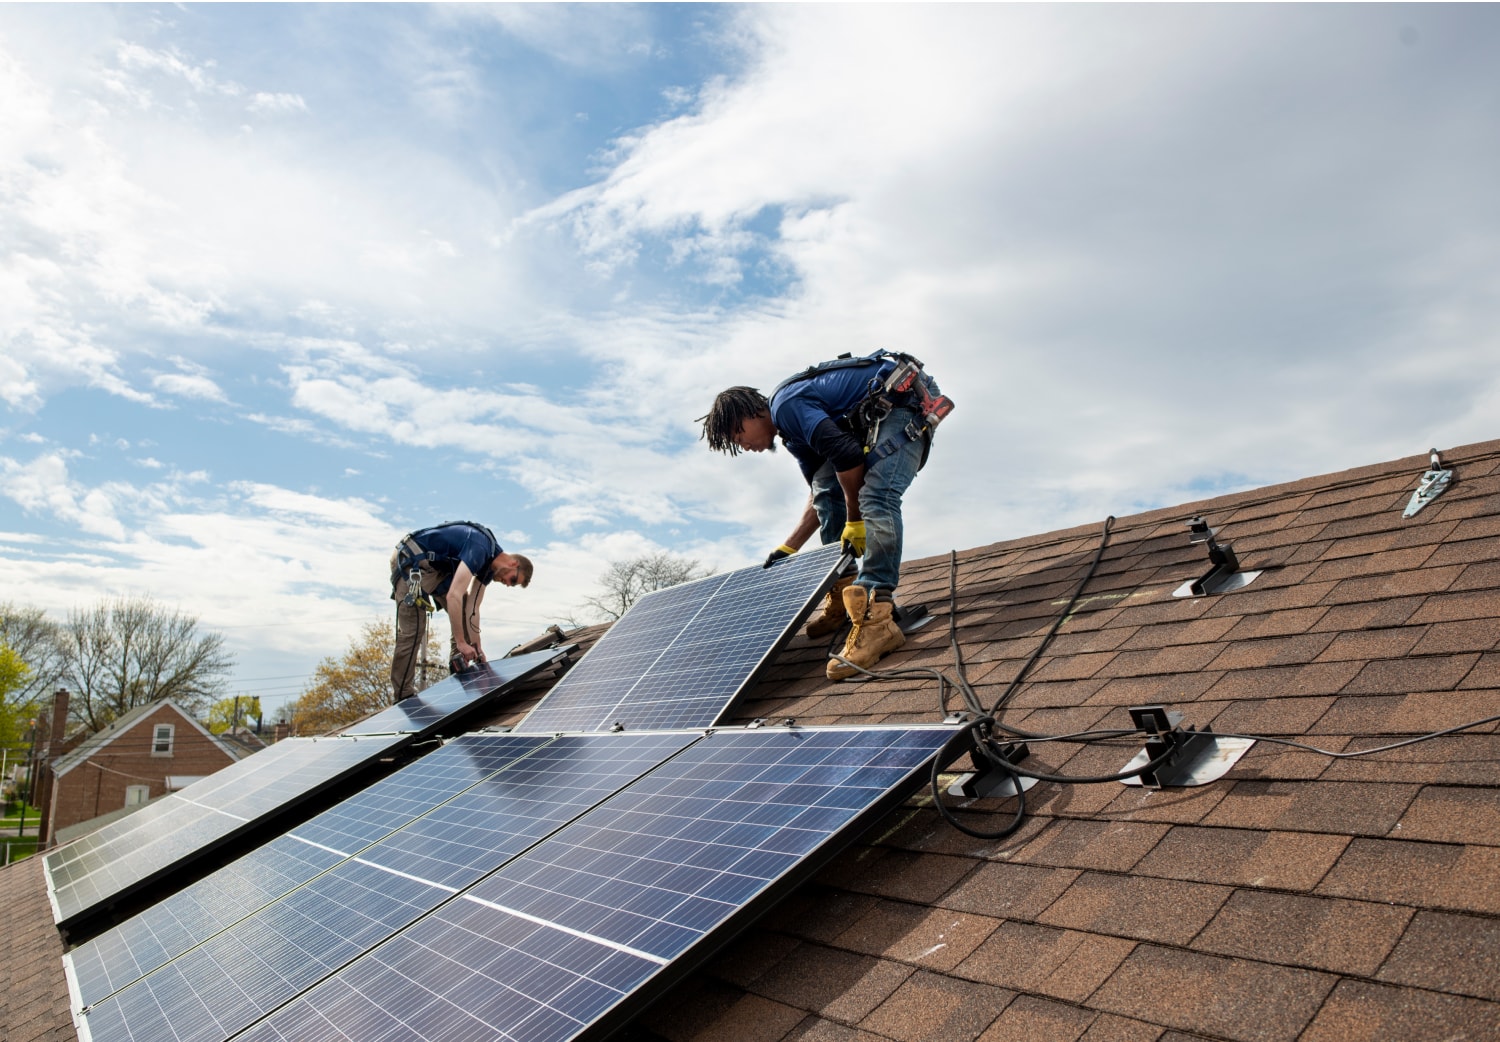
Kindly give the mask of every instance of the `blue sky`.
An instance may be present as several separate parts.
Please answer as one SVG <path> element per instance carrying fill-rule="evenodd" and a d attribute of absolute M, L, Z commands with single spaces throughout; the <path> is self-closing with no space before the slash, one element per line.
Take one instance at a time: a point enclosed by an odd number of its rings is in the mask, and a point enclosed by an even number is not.
<path fill-rule="evenodd" d="M 149 594 L 225 633 L 239 660 L 233 691 L 283 698 L 366 621 L 389 614 L 384 562 L 396 537 L 428 522 L 473 517 L 537 561 L 536 583 L 489 602 L 488 646 L 523 640 L 578 606 L 609 561 L 663 548 L 723 569 L 757 561 L 788 532 L 804 494 L 790 458 L 714 457 L 697 440 L 695 419 L 727 384 L 770 386 L 797 367 L 847 350 L 906 349 L 925 359 L 958 405 L 908 503 L 908 555 L 922 556 L 1493 437 L 1500 410 L 1500 71 L 1500 12 L 1494 6 L 806 6 L 2 5 L 0 19 L 0 562 L 14 581 L 4 598 L 65 613 L 111 595 Z"/>

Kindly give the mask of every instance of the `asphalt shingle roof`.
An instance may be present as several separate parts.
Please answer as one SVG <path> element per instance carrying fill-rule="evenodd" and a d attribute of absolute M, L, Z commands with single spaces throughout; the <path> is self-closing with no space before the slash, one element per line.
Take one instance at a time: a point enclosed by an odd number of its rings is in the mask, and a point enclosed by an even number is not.
<path fill-rule="evenodd" d="M 1125 1042 L 1206 1038 L 1253 1042 L 1500 1038 L 1500 740 L 1494 725 L 1364 758 L 1340 759 L 1261 741 L 1218 783 L 1159 792 L 1120 784 L 1035 786 L 1021 828 L 1007 840 L 977 840 L 946 825 L 925 792 L 912 798 L 627 1030 L 635 1039 L 838 1042 L 1007 1040 Z M 1159 702 L 1183 713 L 1188 725 L 1292 739 L 1347 752 L 1500 714 L 1500 441 L 1443 451 L 1458 483 L 1410 521 L 1401 515 L 1428 455 L 1118 519 L 1096 574 L 1001 716 L 1005 724 L 1048 733 L 1131 726 L 1128 707 Z M 905 564 L 901 601 L 927 603 L 936 617 L 882 666 L 925 666 L 955 675 L 950 618 L 973 690 L 991 705 L 1037 648 L 1094 560 L 1102 524 L 957 552 L 955 613 L 950 613 L 949 555 Z M 936 683 L 922 677 L 831 683 L 821 677 L 828 644 L 796 638 L 737 709 L 740 720 L 793 718 L 804 724 L 934 720 L 940 711 Z M 15 912 L 0 1019 L 15 1040 L 72 1038 L 57 939 L 36 861 L 0 870 L 0 901 Z M 1184 520 L 1201 513 L 1260 578 L 1234 594 L 1179 600 L 1171 591 L 1208 568 L 1205 547 L 1189 545 Z M 1033 743 L 1029 766 L 1074 775 L 1118 772 L 1139 743 Z M 1010 803 L 955 799 L 962 820 L 991 830 L 1010 818 Z M 496 722 L 514 719 L 545 690 L 541 683 Z"/>

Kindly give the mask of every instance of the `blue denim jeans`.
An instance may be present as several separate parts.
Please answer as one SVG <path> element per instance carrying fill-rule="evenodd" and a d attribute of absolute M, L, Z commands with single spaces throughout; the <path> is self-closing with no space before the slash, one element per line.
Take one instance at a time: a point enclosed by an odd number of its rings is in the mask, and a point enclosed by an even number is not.
<path fill-rule="evenodd" d="M 909 421 L 920 427 L 922 421 L 915 408 L 895 408 L 882 423 L 874 444 L 877 448 L 888 439 L 894 439 L 898 448 L 888 455 L 868 463 L 859 501 L 866 528 L 866 549 L 855 583 L 876 590 L 893 591 L 898 584 L 903 541 L 902 498 L 922 463 L 924 438 L 907 441 L 901 433 Z M 823 544 L 839 541 L 847 518 L 844 496 L 832 462 L 826 462 L 814 475 L 811 483 L 812 501 L 820 523 L 820 537 Z"/>

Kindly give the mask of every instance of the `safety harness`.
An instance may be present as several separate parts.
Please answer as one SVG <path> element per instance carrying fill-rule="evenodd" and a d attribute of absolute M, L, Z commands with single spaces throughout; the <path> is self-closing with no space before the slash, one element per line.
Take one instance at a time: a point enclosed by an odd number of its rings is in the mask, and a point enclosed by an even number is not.
<path fill-rule="evenodd" d="M 409 586 L 402 603 L 411 606 L 422 607 L 428 615 L 436 610 L 437 605 L 433 596 L 423 589 L 421 578 L 421 565 L 439 559 L 442 555 L 437 552 L 424 549 L 420 541 L 422 536 L 437 529 L 459 525 L 464 525 L 481 531 L 495 548 L 499 545 L 491 530 L 482 524 L 470 521 L 453 521 L 408 533 L 396 545 L 396 566 L 391 578 L 393 596 L 396 584 L 402 576 L 406 577 Z"/>
<path fill-rule="evenodd" d="M 895 365 L 883 380 L 878 374 L 869 379 L 865 397 L 836 422 L 861 438 L 865 453 L 871 463 L 895 453 L 907 442 L 922 440 L 923 447 L 919 470 L 924 466 L 930 453 L 932 430 L 953 407 L 951 400 L 943 396 L 934 399 L 926 393 L 924 364 L 912 355 L 880 349 L 870 355 L 858 357 L 845 353 L 832 360 L 813 365 L 781 382 L 772 392 L 772 398 L 788 387 L 834 370 L 867 366 L 878 366 L 886 359 L 894 360 Z M 882 423 L 897 405 L 905 405 L 918 401 L 925 407 L 931 403 L 935 408 L 924 415 L 920 425 L 916 420 L 908 421 L 900 431 L 881 440 L 879 436 Z"/>

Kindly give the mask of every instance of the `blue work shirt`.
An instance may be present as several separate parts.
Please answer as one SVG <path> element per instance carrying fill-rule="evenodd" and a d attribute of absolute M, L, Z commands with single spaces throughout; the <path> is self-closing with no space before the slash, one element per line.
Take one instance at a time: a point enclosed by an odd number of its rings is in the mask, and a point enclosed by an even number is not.
<path fill-rule="evenodd" d="M 479 526 L 467 523 L 454 523 L 412 532 L 411 537 L 423 550 L 436 554 L 430 563 L 443 578 L 432 592 L 439 596 L 446 596 L 460 560 L 470 571 L 482 584 L 489 584 L 493 577 L 491 567 L 495 557 L 502 553 L 502 548 L 490 533 Z"/>
<path fill-rule="evenodd" d="M 790 384 L 773 393 L 769 407 L 772 422 L 787 449 L 797 460 L 808 482 L 824 462 L 832 460 L 837 471 L 849 470 L 863 463 L 863 445 L 845 418 L 867 396 L 896 366 L 898 361 L 889 357 L 867 358 L 864 364 L 828 370 Z"/>

